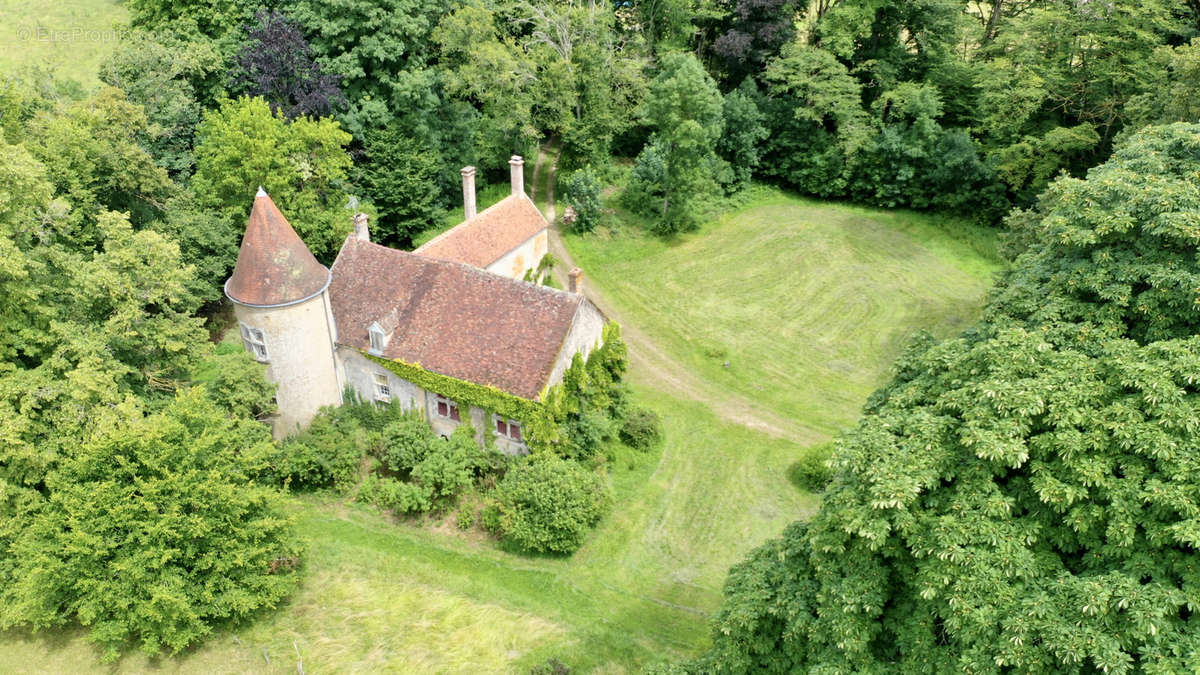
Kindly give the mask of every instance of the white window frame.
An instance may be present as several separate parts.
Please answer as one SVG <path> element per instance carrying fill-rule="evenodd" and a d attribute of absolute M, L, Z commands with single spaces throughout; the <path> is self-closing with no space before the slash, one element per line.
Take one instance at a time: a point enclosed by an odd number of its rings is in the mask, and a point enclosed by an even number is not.
<path fill-rule="evenodd" d="M 504 417 L 495 413 L 493 416 L 493 433 L 497 436 L 513 442 L 524 443 L 523 426 L 519 420 Z M 499 427 L 500 422 L 505 425 L 505 432 L 501 434 Z M 513 437 L 512 430 L 515 426 L 517 430 L 517 437 Z"/>
<path fill-rule="evenodd" d="M 458 403 L 440 394 L 436 394 L 434 413 L 437 417 L 444 419 L 449 419 L 457 422 L 461 422 L 461 411 Z M 445 403 L 447 407 L 447 412 L 444 416 L 438 409 L 438 404 Z"/>
<path fill-rule="evenodd" d="M 381 326 L 377 323 L 372 323 L 368 329 L 369 337 L 369 346 L 368 353 L 375 355 L 381 355 L 386 345 L 386 335 Z"/>
<path fill-rule="evenodd" d="M 257 361 L 264 363 L 270 362 L 269 353 L 266 345 L 264 332 L 260 329 L 251 327 L 243 322 L 239 321 L 238 323 L 245 349 L 255 357 Z"/>
<path fill-rule="evenodd" d="M 387 374 L 376 372 L 373 377 L 375 389 L 374 401 L 387 403 L 391 401 L 391 388 L 390 381 Z"/>

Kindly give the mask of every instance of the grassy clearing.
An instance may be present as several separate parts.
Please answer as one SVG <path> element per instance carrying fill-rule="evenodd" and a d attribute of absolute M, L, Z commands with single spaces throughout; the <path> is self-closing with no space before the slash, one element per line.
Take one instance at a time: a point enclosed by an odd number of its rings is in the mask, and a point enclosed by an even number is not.
<path fill-rule="evenodd" d="M 982 298 L 999 266 L 990 233 L 960 222 L 907 212 L 885 212 L 809 201 L 762 188 L 750 205 L 709 223 L 699 231 L 668 240 L 643 235 L 637 228 L 568 236 L 567 243 L 577 261 L 623 313 L 704 380 L 767 405 L 781 415 L 830 434 L 853 422 L 864 400 L 879 383 L 900 348 L 915 331 L 925 329 L 942 336 L 957 332 L 977 317 Z"/>
<path fill-rule="evenodd" d="M 115 46 L 122 33 L 121 25 L 126 21 L 127 11 L 120 0 L 0 0 L 0 72 L 12 72 L 22 67 L 33 66 L 52 69 L 60 75 L 90 88 L 99 84 L 97 73 L 99 65 Z"/>
<path fill-rule="evenodd" d="M 220 631 L 193 653 L 155 661 L 131 654 L 113 667 L 118 672 L 296 672 L 297 648 L 307 672 L 384 670 L 444 673 L 527 672 L 529 667 L 554 656 L 580 672 L 633 673 L 646 663 L 695 655 L 707 644 L 707 617 L 717 606 L 728 567 L 792 521 L 810 514 L 818 500 L 788 483 L 788 467 L 808 450 L 725 421 L 706 405 L 684 398 L 635 370 L 632 375 L 636 400 L 660 412 L 667 440 L 649 454 L 621 453 L 610 466 L 618 507 L 571 558 L 525 557 L 503 552 L 484 537 L 393 520 L 366 507 L 316 495 L 294 500 L 301 531 L 311 542 L 303 586 L 289 604 L 236 631 Z M 833 430 L 853 419 L 903 337 L 919 326 L 949 332 L 973 317 L 996 261 L 986 251 L 986 235 L 955 239 L 937 220 L 817 204 L 772 192 L 697 232 L 667 243 L 632 232 L 568 238 L 573 252 L 608 298 L 674 357 L 714 383 L 765 401 L 815 427 Z M 0 632 L 0 672 L 84 672 L 97 669 L 94 653 L 77 629 L 38 635 Z"/>

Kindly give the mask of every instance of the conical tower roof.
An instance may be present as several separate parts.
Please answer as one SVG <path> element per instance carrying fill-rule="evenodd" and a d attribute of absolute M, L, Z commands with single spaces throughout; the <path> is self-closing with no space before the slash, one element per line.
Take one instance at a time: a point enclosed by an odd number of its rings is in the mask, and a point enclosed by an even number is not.
<path fill-rule="evenodd" d="M 225 284 L 225 294 L 236 302 L 247 305 L 268 306 L 295 303 L 318 294 L 329 285 L 330 271 L 318 262 L 265 191 L 260 187 L 252 208 L 233 274 Z"/>

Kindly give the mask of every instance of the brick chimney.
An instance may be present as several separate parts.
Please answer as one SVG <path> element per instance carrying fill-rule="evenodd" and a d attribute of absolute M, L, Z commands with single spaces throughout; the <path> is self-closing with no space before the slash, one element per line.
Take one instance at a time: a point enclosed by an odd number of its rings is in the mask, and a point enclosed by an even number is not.
<path fill-rule="evenodd" d="M 354 215 L 353 220 L 353 230 L 355 238 L 362 241 L 370 241 L 368 218 L 367 214 L 361 212 Z"/>
<path fill-rule="evenodd" d="M 568 292 L 576 294 L 582 294 L 582 285 L 583 271 L 578 267 L 573 267 L 568 273 Z"/>
<path fill-rule="evenodd" d="M 463 186 L 464 209 L 465 219 L 469 220 L 476 215 L 475 167 L 471 166 L 466 166 L 461 171 Z"/>
<path fill-rule="evenodd" d="M 512 195 L 524 194 L 524 190 L 523 169 L 524 161 L 522 157 L 518 155 L 514 155 L 509 159 L 512 190 Z"/>

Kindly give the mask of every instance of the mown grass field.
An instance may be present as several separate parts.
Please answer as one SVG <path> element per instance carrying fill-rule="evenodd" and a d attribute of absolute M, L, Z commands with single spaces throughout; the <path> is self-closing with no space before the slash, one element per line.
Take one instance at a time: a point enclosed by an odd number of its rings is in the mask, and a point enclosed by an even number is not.
<path fill-rule="evenodd" d="M 618 504 L 581 550 L 568 559 L 511 555 L 478 534 L 396 520 L 331 496 L 302 496 L 293 502 L 301 531 L 310 542 L 303 586 L 287 605 L 242 628 L 220 630 L 196 650 L 171 659 L 131 654 L 112 667 L 117 672 L 295 672 L 299 661 L 308 673 L 389 671 L 431 673 L 523 672 L 553 656 L 580 672 L 627 673 L 655 661 L 693 656 L 707 645 L 708 615 L 717 608 L 728 567 L 792 521 L 812 513 L 818 498 L 795 489 L 786 478 L 787 467 L 806 452 L 804 445 L 742 427 L 644 372 L 631 372 L 636 398 L 663 415 L 666 442 L 648 454 L 620 456 L 610 467 Z M 987 252 L 987 235 L 960 238 L 929 218 L 819 204 L 765 191 L 753 203 L 669 243 L 630 232 L 568 237 L 568 245 L 597 288 L 673 358 L 707 380 L 763 403 L 827 434 L 851 422 L 907 334 L 922 326 L 946 334 L 973 318 L 996 262 Z M 0 632 L 0 672 L 87 672 L 99 667 L 80 630 L 40 633 Z"/>
<path fill-rule="evenodd" d="M 80 83 L 87 88 L 99 85 L 97 71 L 100 64 L 121 38 L 123 29 L 119 27 L 127 18 L 127 11 L 120 0 L 0 0 L 0 72 L 8 73 L 27 66 L 50 68 L 60 75 Z"/>
<path fill-rule="evenodd" d="M 820 433 L 833 434 L 854 422 L 863 401 L 877 385 L 906 340 L 922 328 L 942 337 L 956 332 L 975 318 L 998 267 L 993 232 L 950 220 L 909 212 L 889 212 L 811 201 L 761 187 L 750 205 L 704 225 L 700 231 L 668 239 L 644 235 L 636 228 L 566 236 L 574 258 L 623 314 L 709 383 L 741 395 Z"/>

